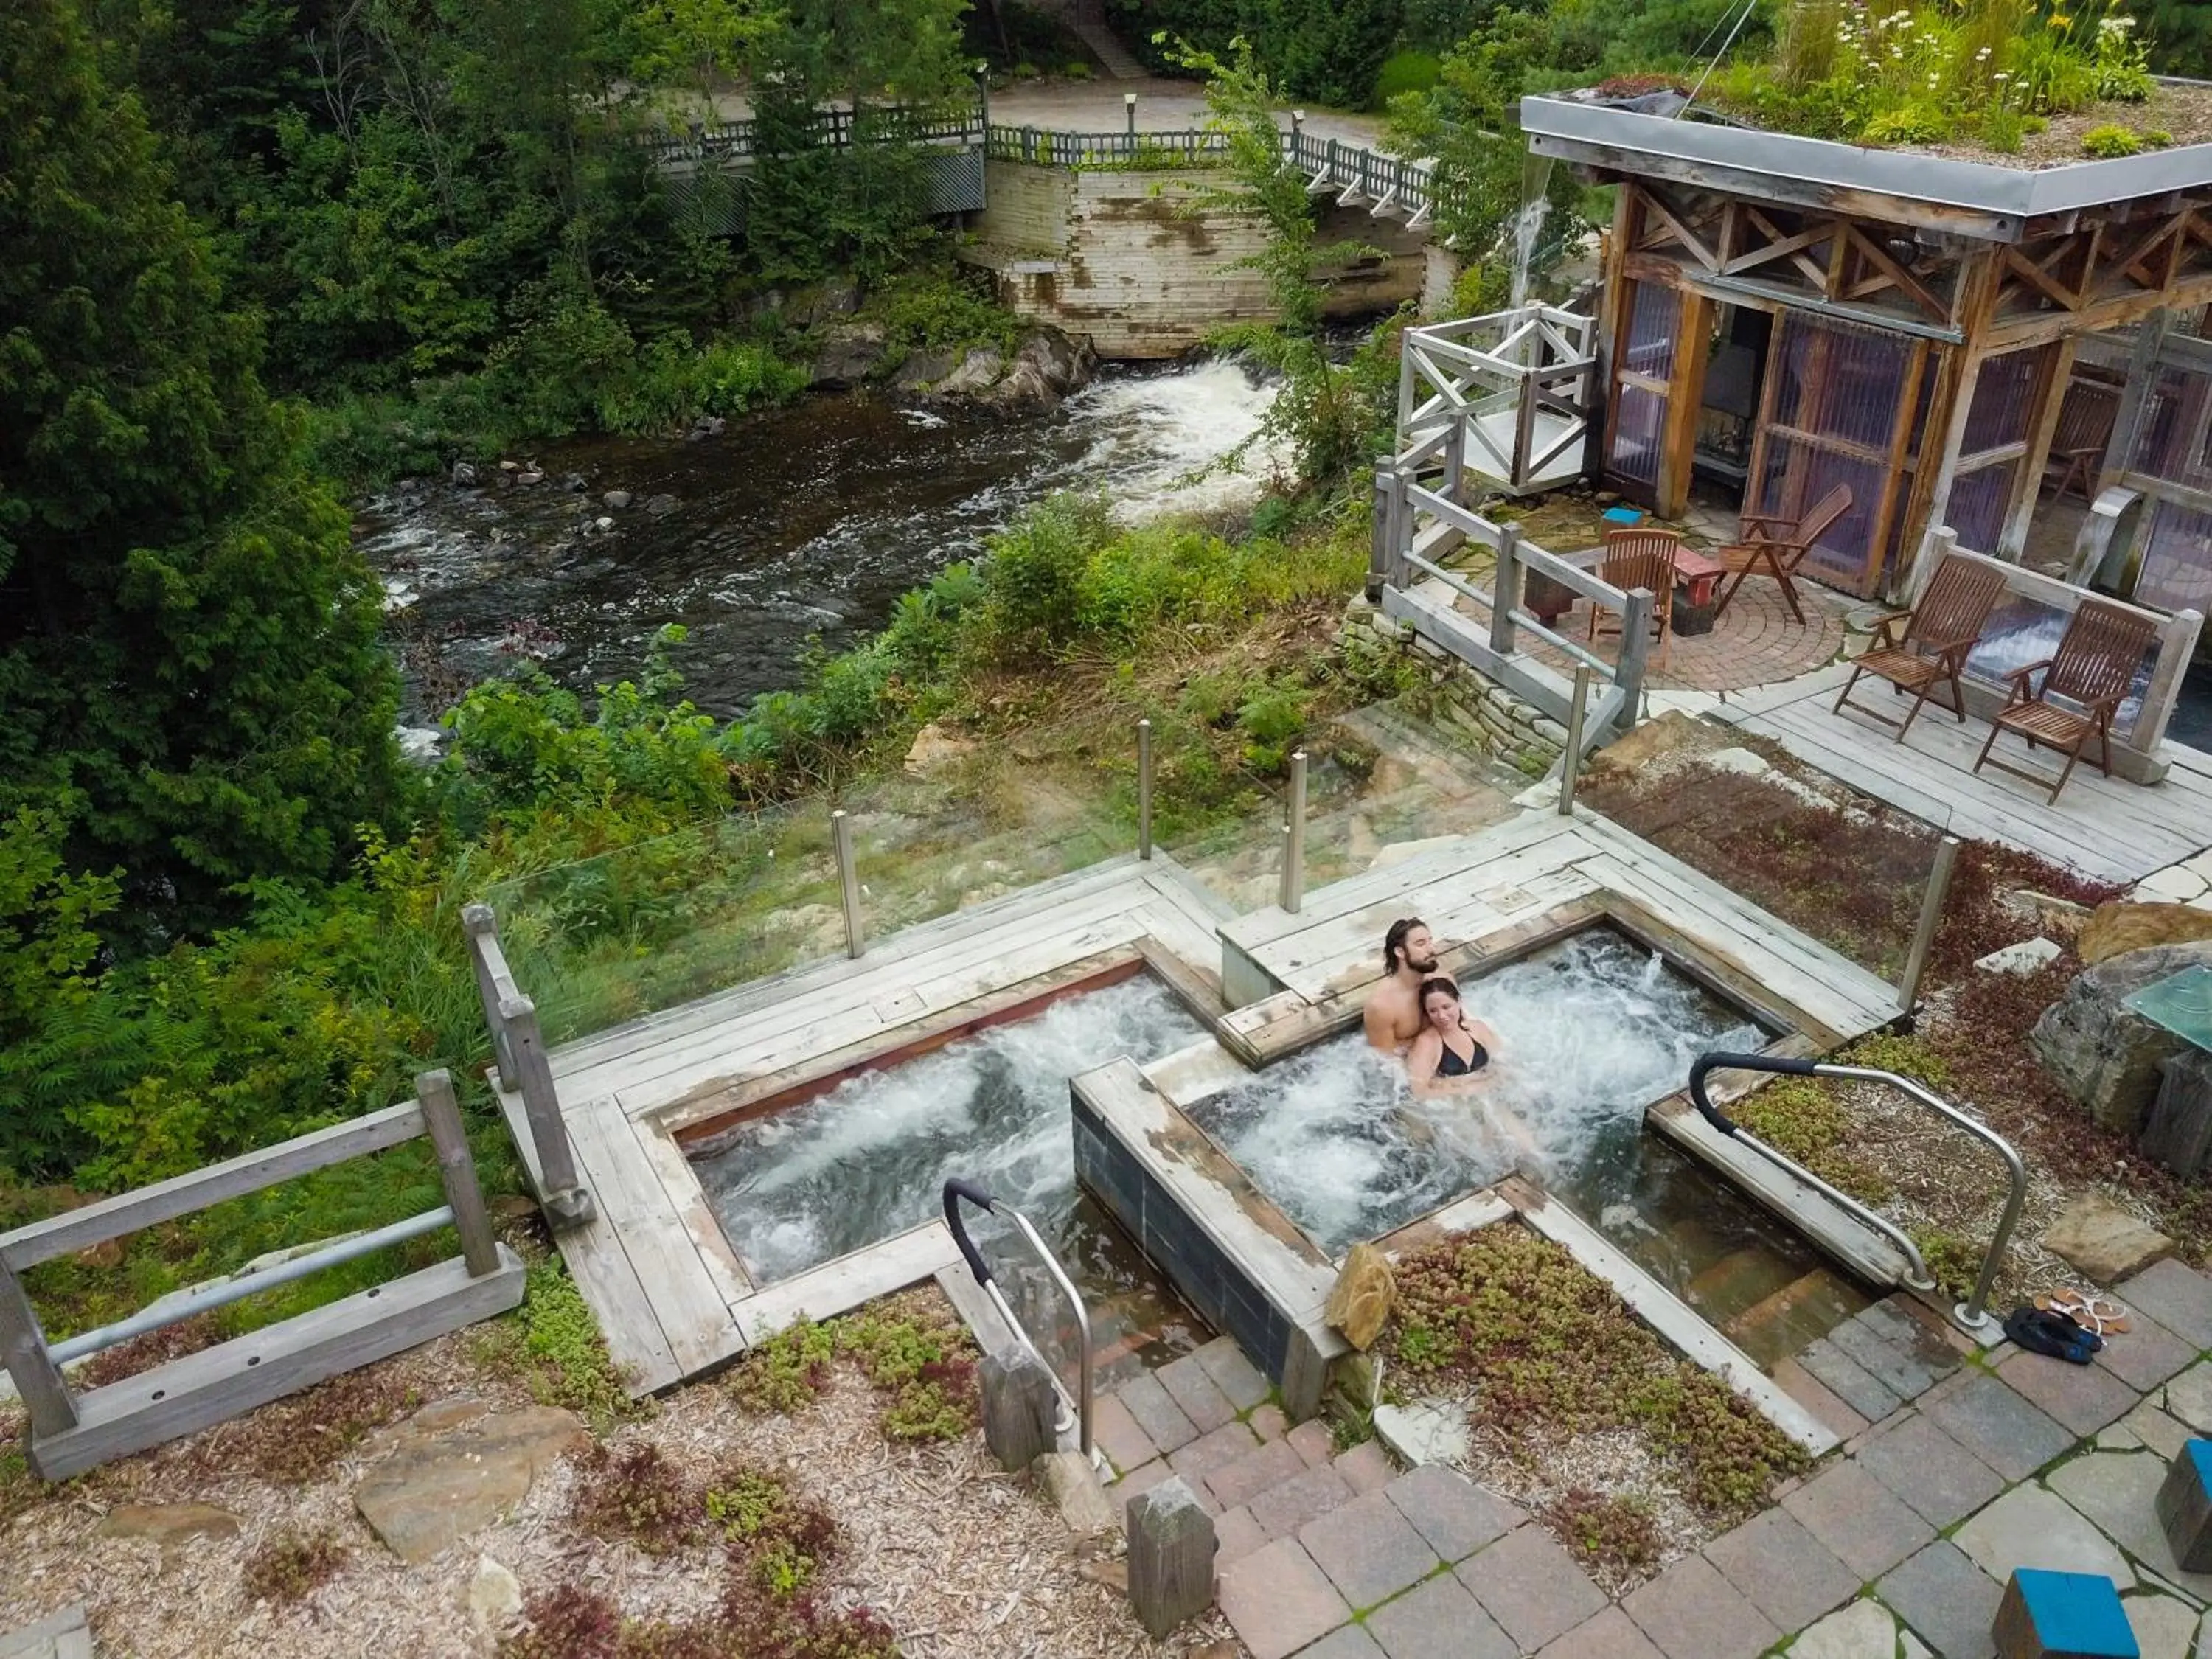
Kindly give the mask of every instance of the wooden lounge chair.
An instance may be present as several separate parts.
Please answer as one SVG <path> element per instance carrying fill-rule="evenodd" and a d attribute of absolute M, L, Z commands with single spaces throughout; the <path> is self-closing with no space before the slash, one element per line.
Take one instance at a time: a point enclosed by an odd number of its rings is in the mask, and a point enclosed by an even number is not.
<path fill-rule="evenodd" d="M 2033 749 L 2040 744 L 2068 752 L 2067 763 L 2051 788 L 2050 801 L 2055 804 L 2092 734 L 2100 738 L 2100 764 L 2106 776 L 2110 777 L 2110 731 L 2116 710 L 2127 694 L 2136 666 L 2156 637 L 2157 623 L 2153 618 L 2109 605 L 2085 600 L 2072 617 L 2053 657 L 2013 670 L 2011 697 L 1996 719 L 1973 769 L 1978 774 L 1984 763 L 2038 785 L 2050 781 L 2041 775 L 1991 759 L 1991 748 L 2001 732 L 2010 731 L 2022 737 Z M 2079 706 L 2079 711 L 2051 701 L 2059 697 Z M 2030 688 L 2037 673 L 2044 675 L 2039 687 Z"/>
<path fill-rule="evenodd" d="M 1741 542 L 1716 550 L 1715 554 L 1734 573 L 1734 580 L 1723 591 L 1714 613 L 1716 620 L 1723 613 L 1747 576 L 1762 568 L 1777 581 L 1794 617 L 1802 624 L 1805 620 L 1790 577 L 1813 546 L 1850 510 L 1854 498 L 1849 485 L 1838 484 L 1820 498 L 1808 512 L 1796 520 L 1777 514 L 1746 514 L 1741 518 Z"/>
<path fill-rule="evenodd" d="M 2069 386 L 2045 463 L 2045 482 L 2056 478 L 2053 500 L 2063 499 L 2070 488 L 2077 488 L 2084 501 L 2091 499 L 2094 485 L 2112 434 L 2120 397 L 2119 388 L 2077 379 Z"/>
<path fill-rule="evenodd" d="M 1949 686 L 1948 708 L 1960 723 L 1966 719 L 1960 678 L 1966 660 L 2004 586 L 2002 574 L 1988 564 L 1953 556 L 1942 560 L 1917 608 L 1878 617 L 1880 632 L 1874 647 L 1858 659 L 1833 712 L 1841 713 L 1861 675 L 1870 673 L 1892 684 L 1893 693 L 1913 692 L 1912 706 L 1901 723 L 1863 704 L 1854 706 L 1868 717 L 1894 726 L 1899 743 L 1938 685 Z"/>
<path fill-rule="evenodd" d="M 1654 624 L 1659 647 L 1658 664 L 1663 668 L 1668 661 L 1671 635 L 1671 612 L 1675 577 L 1674 559 L 1681 540 L 1680 532 L 1665 528 L 1617 528 L 1606 532 L 1605 551 L 1598 571 L 1601 580 L 1624 592 L 1646 587 L 1655 595 Z M 1593 642 L 1600 631 L 1620 631 L 1604 620 L 1611 614 L 1595 602 L 1591 604 L 1588 637 Z"/>

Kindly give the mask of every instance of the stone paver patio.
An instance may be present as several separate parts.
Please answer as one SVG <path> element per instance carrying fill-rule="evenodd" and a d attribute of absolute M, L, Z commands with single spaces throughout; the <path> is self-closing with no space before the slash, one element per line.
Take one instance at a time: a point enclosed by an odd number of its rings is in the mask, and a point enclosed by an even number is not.
<path fill-rule="evenodd" d="M 2184 1573 L 2171 1556 L 2152 1506 L 2169 1457 L 2188 1436 L 2212 1430 L 2212 1279 L 2167 1261 L 2117 1288 L 2136 1322 L 2087 1369 L 2004 1348 L 1963 1358 L 1885 1303 L 1834 1346 L 1836 1354 L 1885 1389 L 1892 1404 L 1822 1467 L 1784 1489 L 1781 1504 L 1689 1555 L 1612 1604 L 1539 1522 L 1456 1474 L 1433 1466 L 1401 1474 L 1286 1529 L 1224 1516 L 1220 1604 L 1255 1659 L 1747 1659 L 1786 1650 L 1792 1659 L 1990 1659 L 1990 1626 L 2006 1577 L 2020 1565 L 2103 1573 L 2116 1581 L 2145 1659 L 2189 1659 L 2212 1651 L 2212 1576 Z"/>

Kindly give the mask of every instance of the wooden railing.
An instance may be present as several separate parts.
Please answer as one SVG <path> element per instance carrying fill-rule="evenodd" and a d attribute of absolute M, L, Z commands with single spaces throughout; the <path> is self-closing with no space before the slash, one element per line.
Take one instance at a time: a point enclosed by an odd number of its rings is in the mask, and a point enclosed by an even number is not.
<path fill-rule="evenodd" d="M 595 1213 L 591 1195 L 579 1180 L 534 1003 L 517 988 L 498 939 L 495 913 L 488 904 L 474 903 L 464 907 L 462 919 L 479 995 L 492 1041 L 497 1073 L 494 1086 L 520 1094 L 531 1134 L 540 1202 L 550 1224 L 557 1230 L 586 1224 Z"/>
<path fill-rule="evenodd" d="M 519 1304 L 525 1289 L 523 1264 L 493 1237 L 450 1079 L 442 1069 L 418 1075 L 416 1099 L 0 1235 L 0 1353 L 31 1416 L 27 1457 L 36 1473 L 53 1480 L 196 1431 Z M 32 1267 L 426 1134 L 434 1141 L 447 1202 L 438 1209 L 331 1243 L 261 1271 L 232 1276 L 57 1344 L 47 1341 L 19 1276 Z M 459 1235 L 461 1255 L 96 1389 L 74 1393 L 60 1367 L 71 1360 L 449 1225 Z"/>
<path fill-rule="evenodd" d="M 1403 335 L 1398 422 L 1401 448 L 1442 435 L 1449 471 L 1468 465 L 1510 493 L 1517 495 L 1552 488 L 1579 475 L 1591 431 L 1594 318 L 1534 303 L 1514 310 L 1408 330 Z"/>
<path fill-rule="evenodd" d="M 1945 556 L 1960 556 L 1995 569 L 2002 576 L 2007 592 L 2069 618 L 2087 600 L 2128 610 L 2155 623 L 2158 629 L 2157 657 L 2135 715 L 2125 732 L 2115 732 L 2114 769 L 2136 781 L 2148 781 L 2152 771 L 2164 775 L 2157 757 L 2203 626 L 2202 614 L 2191 609 L 2171 614 L 2136 605 L 2016 563 L 1960 547 L 1954 530 L 1938 526 L 1928 532 L 1902 600 L 1915 604 Z M 1970 713 L 1985 720 L 2002 709 L 2009 696 L 2008 685 L 1980 678 L 1970 666 L 1961 683 Z"/>
<path fill-rule="evenodd" d="M 1124 167 L 1217 165 L 1228 151 L 1225 135 L 1208 130 L 1079 131 L 990 123 L 987 106 L 980 103 L 943 114 L 877 109 L 862 118 L 848 110 L 823 109 L 801 131 L 807 146 L 841 147 L 860 143 L 899 142 L 981 151 L 991 159 L 1054 167 Z M 1314 194 L 1334 193 L 1343 206 L 1366 206 L 1377 216 L 1402 216 L 1414 228 L 1431 221 L 1440 191 L 1432 167 L 1362 145 L 1307 134 L 1296 121 L 1279 135 L 1285 161 L 1299 168 Z M 753 160 L 763 136 L 757 121 L 740 120 L 639 140 L 661 167 L 686 173 L 705 163 L 737 167 Z"/>

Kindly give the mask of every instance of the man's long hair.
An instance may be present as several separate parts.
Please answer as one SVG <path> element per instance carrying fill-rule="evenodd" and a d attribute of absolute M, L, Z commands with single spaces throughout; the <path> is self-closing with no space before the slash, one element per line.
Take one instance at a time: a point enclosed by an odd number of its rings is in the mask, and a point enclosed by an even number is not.
<path fill-rule="evenodd" d="M 1401 955 L 1405 939 L 1413 930 L 1425 927 L 1425 923 L 1418 917 L 1407 917 L 1394 922 L 1386 933 L 1384 945 L 1385 973 L 1395 973 L 1401 964 Z"/>

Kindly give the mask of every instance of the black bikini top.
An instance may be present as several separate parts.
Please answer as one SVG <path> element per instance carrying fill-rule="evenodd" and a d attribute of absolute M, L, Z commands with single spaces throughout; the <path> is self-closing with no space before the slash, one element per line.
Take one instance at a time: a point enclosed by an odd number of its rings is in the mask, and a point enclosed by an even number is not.
<path fill-rule="evenodd" d="M 1486 1047 L 1479 1039 L 1472 1038 L 1473 1049 L 1471 1056 L 1464 1060 L 1452 1049 L 1448 1042 L 1443 1043 L 1437 1073 L 1446 1076 L 1468 1075 L 1480 1071 L 1487 1066 L 1490 1058 Z"/>

